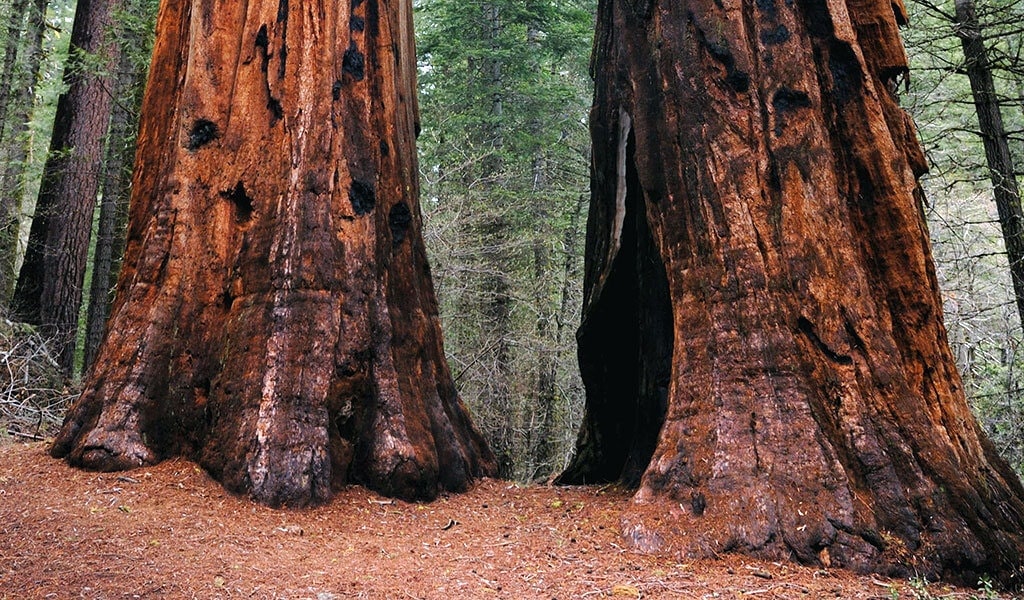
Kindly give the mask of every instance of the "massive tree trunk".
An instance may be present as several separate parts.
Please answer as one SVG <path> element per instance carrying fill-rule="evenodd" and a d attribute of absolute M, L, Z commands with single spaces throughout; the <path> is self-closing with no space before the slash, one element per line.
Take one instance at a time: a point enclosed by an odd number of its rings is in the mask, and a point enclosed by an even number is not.
<path fill-rule="evenodd" d="M 906 19 L 901 4 L 882 1 L 601 0 L 595 52 L 594 158 L 583 320 L 578 336 L 588 407 L 575 461 L 560 479 L 564 482 L 622 481 L 639 486 L 636 505 L 624 520 L 625 534 L 639 547 L 650 548 L 685 539 L 683 551 L 706 553 L 734 550 L 860 569 L 950 577 L 973 585 L 982 570 L 1011 580 L 1024 552 L 1024 489 L 978 427 L 968 408 L 948 345 L 916 178 L 925 168 L 912 125 L 893 96 L 907 65 L 896 27 Z"/>
<path fill-rule="evenodd" d="M 70 374 L 74 366 L 78 317 L 81 305 L 94 210 L 99 189 L 99 172 L 112 101 L 107 73 L 116 62 L 118 47 L 104 38 L 119 0 L 78 0 L 70 43 L 69 58 L 64 70 L 64 81 L 69 89 L 59 97 L 50 148 L 44 170 L 24 262 L 20 270 L 13 302 L 15 316 L 41 327 L 45 333 L 55 337 L 58 363 L 64 372 Z"/>
<path fill-rule="evenodd" d="M 139 136 L 128 243 L 108 333 L 83 393 L 70 412 L 51 452 L 77 465 L 104 470 L 137 467 L 176 453 L 194 457 L 227 487 L 272 505 L 299 505 L 324 501 L 336 485 L 356 481 L 388 495 L 431 499 L 441 490 L 463 490 L 474 477 L 493 472 L 493 459 L 460 402 L 444 358 L 436 303 L 422 242 L 414 138 L 417 116 L 411 2 L 320 2 L 187 0 L 163 3 Z"/>

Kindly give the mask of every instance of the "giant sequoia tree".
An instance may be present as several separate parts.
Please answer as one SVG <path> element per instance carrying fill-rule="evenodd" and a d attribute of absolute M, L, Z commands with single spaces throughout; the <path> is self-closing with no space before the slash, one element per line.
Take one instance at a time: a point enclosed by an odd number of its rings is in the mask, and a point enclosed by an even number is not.
<path fill-rule="evenodd" d="M 430 499 L 441 489 L 462 490 L 473 477 L 493 471 L 493 460 L 458 399 L 443 355 L 435 300 L 421 238 L 414 142 L 417 113 L 410 1 L 183 0 L 163 3 L 140 131 L 127 247 L 108 333 L 82 395 L 71 410 L 51 451 L 74 464 L 107 471 L 149 464 L 176 453 L 194 457 L 227 486 L 267 503 L 297 505 L 327 499 L 333 486 L 351 480 L 395 496 Z"/>
<path fill-rule="evenodd" d="M 661 547 L 672 529 L 689 541 L 685 550 L 708 553 L 733 549 L 855 568 L 950 576 L 973 584 L 980 570 L 1013 579 L 1024 551 L 1024 489 L 971 417 L 946 340 L 917 179 L 925 167 L 912 126 L 893 96 L 908 68 L 896 28 L 906 20 L 900 1 L 601 0 L 595 49 L 594 157 L 583 318 L 578 349 L 589 402 L 575 460 L 562 477 L 563 482 L 623 481 L 638 486 L 637 505 L 626 518 L 626 534 L 641 547 Z"/>

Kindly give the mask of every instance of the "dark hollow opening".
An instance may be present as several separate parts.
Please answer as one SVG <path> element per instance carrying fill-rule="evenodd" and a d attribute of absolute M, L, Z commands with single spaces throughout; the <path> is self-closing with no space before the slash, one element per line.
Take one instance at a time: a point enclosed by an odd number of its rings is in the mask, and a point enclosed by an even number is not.
<path fill-rule="evenodd" d="M 245 223 L 251 219 L 254 209 L 253 200 L 248 195 L 242 181 L 238 181 L 236 185 L 233 189 L 220 192 L 221 197 L 232 202 L 235 208 L 236 220 L 239 223 Z"/>
<path fill-rule="evenodd" d="M 633 162 L 633 144 L 631 139 L 628 149 L 626 209 L 619 250 L 597 299 L 588 308 L 577 336 L 580 368 L 586 392 L 588 410 L 581 432 L 574 461 L 558 479 L 560 484 L 617 483 L 636 488 L 653 455 L 666 413 L 673 349 L 673 322 L 668 283 L 663 262 L 654 241 L 647 221 L 644 195 Z"/>
<path fill-rule="evenodd" d="M 219 137 L 219 130 L 216 124 L 210 120 L 201 118 L 196 120 L 190 129 L 186 143 L 187 150 L 194 151 L 210 143 Z"/>

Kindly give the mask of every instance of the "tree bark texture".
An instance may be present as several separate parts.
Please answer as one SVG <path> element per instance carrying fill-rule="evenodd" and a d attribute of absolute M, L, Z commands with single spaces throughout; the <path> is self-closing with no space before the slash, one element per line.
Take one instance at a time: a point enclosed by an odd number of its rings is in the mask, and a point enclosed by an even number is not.
<path fill-rule="evenodd" d="M 55 336 L 57 359 L 63 371 L 70 374 L 74 365 L 78 317 L 81 305 L 93 216 L 99 188 L 100 167 L 112 103 L 108 73 L 116 61 L 119 47 L 104 38 L 119 0 L 78 0 L 71 38 L 71 49 L 63 77 L 69 89 L 59 97 L 49 153 L 45 166 L 24 262 L 20 270 L 13 303 L 15 315 L 29 323 L 40 325 L 46 334 Z M 86 53 L 100 57 L 103 70 L 87 66 Z"/>
<path fill-rule="evenodd" d="M 956 32 L 961 41 L 965 62 L 965 67 L 970 84 L 987 163 L 1002 234 L 1008 258 L 1010 272 L 1019 319 L 1024 327 L 1024 209 L 1021 205 L 1021 198 L 1009 142 L 1009 135 L 1003 122 L 1002 109 L 996 89 L 989 57 L 973 0 L 955 0 Z"/>
<path fill-rule="evenodd" d="M 472 478 L 494 472 L 493 458 L 459 400 L 443 354 L 437 307 L 422 242 L 414 139 L 417 115 L 411 4 L 408 0 L 339 2 L 316 0 L 190 0 L 162 3 L 138 143 L 127 248 L 108 332 L 82 395 L 71 410 L 51 452 L 77 465 L 103 470 L 135 468 L 178 453 L 195 458 L 225 486 L 267 504 L 295 506 L 327 500 L 336 485 L 355 481 L 385 494 L 414 499 L 431 499 L 441 490 L 464 490 Z"/>
<path fill-rule="evenodd" d="M 864 570 L 951 578 L 973 585 L 982 571 L 1014 583 L 1024 550 L 1024 489 L 979 428 L 969 411 L 946 337 L 917 178 L 926 168 L 912 124 L 893 98 L 897 79 L 908 70 L 896 27 L 906 21 L 902 4 L 882 1 L 601 0 L 593 67 L 597 90 L 591 124 L 594 146 L 583 321 L 577 338 L 588 403 L 576 457 L 561 482 L 620 481 L 638 486 L 635 505 L 624 519 L 625 536 L 640 548 L 663 548 L 668 540 L 688 539 L 682 550 L 700 555 L 733 550 Z"/>
<path fill-rule="evenodd" d="M 122 52 L 112 82 L 114 101 L 107 137 L 95 247 L 94 251 L 84 341 L 82 368 L 84 376 L 92 365 L 106 330 L 107 319 L 125 242 L 124 230 L 127 224 L 127 209 L 130 198 L 132 163 L 135 152 L 135 133 L 138 127 L 141 92 L 144 88 L 146 72 L 140 67 L 135 66 L 128 53 Z M 128 44 L 146 44 L 141 35 L 121 31 L 121 36 L 129 35 Z"/>

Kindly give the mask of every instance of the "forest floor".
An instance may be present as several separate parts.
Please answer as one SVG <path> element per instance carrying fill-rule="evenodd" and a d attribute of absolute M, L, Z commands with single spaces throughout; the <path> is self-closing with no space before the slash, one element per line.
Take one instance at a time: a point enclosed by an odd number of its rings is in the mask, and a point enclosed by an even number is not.
<path fill-rule="evenodd" d="M 83 473 L 47 456 L 44 443 L 20 444 L 0 444 L 0 599 L 230 598 L 338 600 L 348 598 L 389 599 L 495 598 L 558 599 L 595 598 L 740 598 L 763 599 L 818 598 L 866 599 L 995 597 L 980 592 L 924 583 L 760 561 L 738 555 L 695 561 L 629 551 L 620 536 L 620 515 L 630 495 L 614 488 L 523 486 L 500 480 L 482 480 L 468 493 L 447 496 L 427 505 L 388 500 L 358 487 L 344 489 L 329 505 L 307 510 L 274 510 L 229 494 L 193 463 L 178 459 L 126 473 Z"/>

